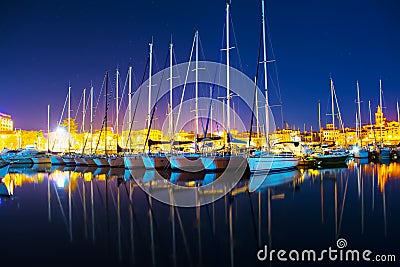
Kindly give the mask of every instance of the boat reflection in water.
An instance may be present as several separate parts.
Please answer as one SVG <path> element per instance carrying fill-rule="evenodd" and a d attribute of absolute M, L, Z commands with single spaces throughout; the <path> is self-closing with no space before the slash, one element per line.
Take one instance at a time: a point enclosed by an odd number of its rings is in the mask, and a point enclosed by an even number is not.
<path fill-rule="evenodd" d="M 43 251 L 54 251 L 41 259 L 41 263 L 50 263 L 62 257 L 68 265 L 127 266 L 253 266 L 260 264 L 254 255 L 265 245 L 272 249 L 291 247 L 311 247 L 316 249 L 334 246 L 338 237 L 344 236 L 354 249 L 366 247 L 372 251 L 382 250 L 395 255 L 398 245 L 400 217 L 396 215 L 400 209 L 398 198 L 400 194 L 400 163 L 383 164 L 356 160 L 350 162 L 346 168 L 312 169 L 262 175 L 254 174 L 244 177 L 229 191 L 231 185 L 224 180 L 221 173 L 203 173 L 163 172 L 155 170 L 126 170 L 122 168 L 74 167 L 61 166 L 48 168 L 38 167 L 12 169 L 3 177 L 2 184 L 13 197 L 1 197 L 0 211 L 6 220 L 0 220 L 0 232 L 5 240 L 12 240 L 18 234 L 18 242 L 25 244 L 17 252 L 13 246 L 5 246 L 1 249 L 16 266 L 30 263 L 29 257 L 20 257 L 20 252 L 37 254 Z M 157 198 L 165 198 L 176 203 L 185 199 L 209 204 L 186 208 L 165 204 L 153 198 L 146 191 Z M 37 238 L 5 230 L 30 221 L 29 231 L 40 235 L 40 247 Z"/>
<path fill-rule="evenodd" d="M 249 187 L 249 191 L 252 192 L 264 189 L 270 187 L 276 186 L 288 183 L 300 177 L 300 173 L 297 169 L 285 172 L 278 172 L 266 174 L 251 174 L 250 176 Z"/>

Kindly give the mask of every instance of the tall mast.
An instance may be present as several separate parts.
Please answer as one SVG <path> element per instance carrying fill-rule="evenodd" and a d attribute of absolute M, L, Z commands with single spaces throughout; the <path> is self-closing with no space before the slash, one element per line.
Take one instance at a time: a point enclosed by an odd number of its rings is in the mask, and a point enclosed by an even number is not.
<path fill-rule="evenodd" d="M 257 138 L 259 138 L 259 112 L 258 108 L 259 110 L 258 103 L 258 90 L 255 90 L 255 102 L 256 110 L 255 108 L 256 122 L 256 130 Z M 254 80 L 254 84 L 257 85 L 257 77 L 255 76 Z"/>
<path fill-rule="evenodd" d="M 148 100 L 148 119 L 147 117 L 148 125 L 148 129 L 150 125 L 151 113 L 151 96 L 152 78 L 152 55 L 153 39 L 151 43 L 149 43 L 150 50 L 149 55 L 149 83 Z"/>
<path fill-rule="evenodd" d="M 382 132 L 383 120 L 383 114 L 382 97 L 382 81 L 380 78 L 379 82 L 380 88 L 380 104 L 381 114 L 379 114 L 380 120 L 380 134 L 381 142 L 383 142 Z"/>
<path fill-rule="evenodd" d="M 320 107 L 320 101 L 318 101 L 318 121 L 319 131 L 321 134 L 322 127 L 321 122 Z"/>
<path fill-rule="evenodd" d="M 371 107 L 370 100 L 368 101 L 369 113 L 369 122 L 371 126 L 372 129 L 372 120 Z"/>
<path fill-rule="evenodd" d="M 108 71 L 106 71 L 106 79 L 105 96 L 105 119 L 104 124 L 105 128 L 104 135 L 105 153 L 107 156 L 107 128 L 108 110 L 108 76 Z"/>
<path fill-rule="evenodd" d="M 213 123 L 213 103 L 210 103 L 210 116 L 209 120 L 210 126 L 210 138 L 212 138 L 213 132 L 213 125 L 212 127 Z M 211 100 L 213 95 L 212 92 L 212 85 L 210 85 L 210 92 L 209 97 Z"/>
<path fill-rule="evenodd" d="M 397 114 L 398 126 L 399 130 L 398 128 L 398 135 L 400 135 L 400 118 L 399 105 L 397 100 L 396 102 Z"/>
<path fill-rule="evenodd" d="M 71 103 L 70 98 L 71 100 L 71 87 L 69 82 L 68 93 L 68 152 L 70 152 L 70 151 L 71 137 L 70 139 L 71 133 Z"/>
<path fill-rule="evenodd" d="M 198 33 L 197 29 L 195 34 L 196 44 L 196 50 L 195 69 L 195 123 L 196 133 L 195 138 L 196 148 L 197 146 L 197 139 L 199 130 L 198 119 L 199 116 L 198 111 Z M 194 149 L 197 151 L 197 148 Z"/>
<path fill-rule="evenodd" d="M 173 129 L 173 112 L 172 114 L 173 106 L 173 96 L 172 92 L 173 88 L 173 81 L 172 83 L 173 75 L 172 67 L 173 65 L 173 56 L 172 51 L 173 53 L 173 46 L 172 39 L 171 37 L 170 50 L 170 58 L 169 81 L 169 88 L 170 86 L 169 95 L 169 104 L 170 108 L 169 113 L 169 127 L 170 137 L 172 140 L 174 132 Z"/>
<path fill-rule="evenodd" d="M 362 147 L 362 120 L 361 118 L 360 99 L 359 84 L 357 79 L 356 85 L 357 83 L 357 96 L 358 112 L 357 116 L 358 120 L 358 128 L 359 130 L 358 137 L 360 140 L 360 144 Z"/>
<path fill-rule="evenodd" d="M 128 129 L 131 129 L 132 125 L 132 103 L 131 99 L 132 93 L 131 80 L 132 70 L 132 66 L 129 66 L 128 84 L 128 126 L 129 124 Z M 130 136 L 128 136 L 129 144 L 129 152 L 131 152 L 131 140 Z M 129 130 L 128 133 L 130 132 Z"/>
<path fill-rule="evenodd" d="M 83 101 L 82 116 L 82 131 L 84 134 L 85 130 L 85 123 L 86 107 L 86 88 L 84 88 L 83 91 Z"/>
<path fill-rule="evenodd" d="M 92 143 L 93 127 L 93 95 L 94 97 L 93 86 L 91 82 L 90 93 L 90 108 L 91 106 L 90 111 L 90 133 L 91 143 L 90 150 L 90 154 L 92 154 Z"/>
<path fill-rule="evenodd" d="M 48 112 L 47 116 L 48 114 L 47 123 L 47 151 L 50 152 L 50 140 L 49 136 L 50 132 L 50 105 L 48 105 Z"/>
<path fill-rule="evenodd" d="M 265 96 L 265 115 L 266 143 L 266 147 L 269 148 L 269 107 L 268 90 L 268 86 L 267 65 L 266 44 L 266 34 L 265 17 L 264 4 L 264 0 L 262 0 L 262 20 L 263 40 L 263 58 L 264 76 Z"/>
<path fill-rule="evenodd" d="M 116 126 L 117 142 L 118 144 L 119 127 L 119 71 L 117 67 L 116 72 Z"/>
<path fill-rule="evenodd" d="M 227 101 L 226 107 L 227 117 L 227 134 L 231 133 L 230 132 L 230 114 L 229 110 L 230 106 L 230 69 L 229 71 L 230 65 L 230 60 L 229 49 L 230 51 L 229 42 L 229 26 L 230 22 L 229 17 L 229 4 L 227 1 L 226 6 L 226 61 L 227 69 L 226 76 L 227 82 L 226 80 L 227 88 L 227 97 L 226 95 Z"/>
<path fill-rule="evenodd" d="M 355 118 L 356 126 L 355 124 L 356 128 L 356 137 L 358 142 L 359 138 L 359 125 L 358 112 L 356 112 L 355 114 Z M 357 144 L 358 146 L 358 143 Z"/>

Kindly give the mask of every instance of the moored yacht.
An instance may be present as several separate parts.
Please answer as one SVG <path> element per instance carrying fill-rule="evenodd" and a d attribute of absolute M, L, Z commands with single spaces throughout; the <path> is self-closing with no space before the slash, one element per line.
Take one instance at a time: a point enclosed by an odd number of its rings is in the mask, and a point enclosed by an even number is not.
<path fill-rule="evenodd" d="M 128 155 L 124 156 L 124 165 L 126 169 L 135 169 L 139 168 L 144 169 L 145 167 L 143 162 L 142 155 L 138 154 L 131 154 L 133 155 Z"/>
<path fill-rule="evenodd" d="M 0 165 L 0 179 L 4 177 L 8 172 L 10 165 L 11 164 L 6 163 L 8 164 L 2 165 Z"/>
<path fill-rule="evenodd" d="M 288 152 L 283 152 L 278 154 L 265 152 L 264 151 L 260 151 L 254 155 L 250 155 L 247 159 L 249 167 L 250 172 L 277 172 L 295 169 L 298 164 L 300 159 L 292 153 Z"/>
<path fill-rule="evenodd" d="M 367 158 L 369 157 L 369 153 L 367 149 L 363 148 L 356 147 L 354 148 L 353 149 L 353 154 L 354 158 Z"/>
<path fill-rule="evenodd" d="M 169 158 L 171 169 L 174 170 L 186 171 L 195 172 L 203 171 L 205 169 L 203 163 L 201 159 L 201 155 L 199 154 L 181 154 L 177 155 L 174 155 L 170 157 Z"/>
<path fill-rule="evenodd" d="M 65 163 L 62 157 L 58 155 L 51 155 L 50 157 L 50 161 L 52 165 L 65 165 Z"/>
<path fill-rule="evenodd" d="M 109 161 L 108 163 L 108 158 L 103 156 L 96 156 L 98 157 L 93 157 L 93 161 L 95 162 L 96 166 L 101 167 L 106 167 L 110 166 Z"/>
<path fill-rule="evenodd" d="M 378 147 L 376 150 L 379 155 L 379 158 L 382 159 L 390 159 L 390 149 L 387 147 Z"/>
<path fill-rule="evenodd" d="M 336 165 L 334 166 L 341 165 L 347 165 L 346 163 L 348 156 L 349 156 L 347 152 L 341 151 L 327 150 L 325 150 L 321 152 L 317 152 L 311 155 L 314 157 L 316 161 L 318 166 L 322 167 Z"/>
<path fill-rule="evenodd" d="M 143 155 L 142 158 L 143 164 L 146 169 L 165 169 L 169 168 L 170 164 L 169 160 L 167 156 L 162 154 L 145 154 L 147 155 Z"/>
<path fill-rule="evenodd" d="M 107 158 L 108 162 L 108 163 L 110 167 L 122 167 L 126 166 L 124 164 L 124 158 L 119 156 L 111 156 Z"/>
<path fill-rule="evenodd" d="M 97 166 L 93 159 L 93 156 L 86 156 L 82 158 L 84 162 L 85 162 L 87 166 Z"/>
<path fill-rule="evenodd" d="M 213 171 L 224 170 L 228 168 L 232 168 L 236 169 L 240 167 L 247 167 L 244 165 L 247 165 L 246 159 L 242 156 L 238 155 L 215 155 L 217 156 L 209 155 L 203 155 L 201 158 L 202 163 L 206 171 Z"/>
<path fill-rule="evenodd" d="M 31 158 L 33 163 L 36 164 L 51 164 L 51 162 L 50 157 L 43 153 L 44 154 L 39 154 Z"/>

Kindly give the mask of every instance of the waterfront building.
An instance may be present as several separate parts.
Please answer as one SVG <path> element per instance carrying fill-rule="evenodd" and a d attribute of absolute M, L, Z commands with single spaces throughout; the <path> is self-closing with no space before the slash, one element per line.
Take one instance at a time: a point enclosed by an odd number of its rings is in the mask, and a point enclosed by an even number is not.
<path fill-rule="evenodd" d="M 288 124 L 285 129 L 281 129 L 277 128 L 273 134 L 272 134 L 270 139 L 273 140 L 275 140 L 277 142 L 297 142 L 301 140 L 300 134 L 300 130 L 297 130 L 289 128 Z"/>
<path fill-rule="evenodd" d="M 357 140 L 357 132 L 355 128 L 345 128 L 344 131 L 336 128 L 336 126 L 334 130 L 332 124 L 327 124 L 325 129 L 322 129 L 322 142 L 333 142 L 337 145 L 343 146 L 352 145 L 356 144 L 364 146 L 370 144 L 383 143 L 386 145 L 398 145 L 400 142 L 400 123 L 397 121 L 387 121 L 384 115 L 380 106 L 378 106 L 375 115 L 375 124 L 367 124 L 362 126 L 360 135 L 362 140 Z M 307 135 L 303 133 L 302 136 L 302 141 L 306 142 L 310 142 L 310 133 Z"/>
<path fill-rule="evenodd" d="M 362 126 L 362 137 L 363 143 L 373 144 L 376 143 L 383 143 L 387 145 L 398 145 L 400 142 L 400 123 L 397 121 L 387 121 L 384 115 L 380 106 L 378 106 L 375 115 L 375 124 L 370 124 Z"/>
<path fill-rule="evenodd" d="M 0 113 L 0 132 L 6 132 L 13 131 L 14 129 L 14 124 L 10 114 Z"/>
<path fill-rule="evenodd" d="M 321 130 L 323 131 L 322 132 L 323 142 L 338 142 L 341 136 L 341 133 L 339 129 L 333 126 L 333 124 L 329 123 L 331 124 L 326 124 L 326 128 Z"/>

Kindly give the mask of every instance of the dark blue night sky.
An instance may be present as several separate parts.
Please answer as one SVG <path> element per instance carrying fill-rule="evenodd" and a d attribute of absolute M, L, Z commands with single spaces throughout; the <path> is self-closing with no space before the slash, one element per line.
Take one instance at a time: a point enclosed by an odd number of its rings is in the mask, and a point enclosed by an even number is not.
<path fill-rule="evenodd" d="M 11 114 L 17 128 L 30 129 L 47 129 L 47 104 L 51 105 L 53 126 L 59 118 L 70 80 L 73 94 L 73 110 L 77 106 L 83 90 L 92 80 L 96 90 L 100 89 L 106 69 L 113 73 L 118 66 L 124 79 L 129 64 L 132 64 L 137 83 L 141 82 L 148 53 L 148 44 L 154 37 L 154 51 L 158 69 L 162 67 L 168 52 L 168 46 L 172 33 L 177 62 L 188 61 L 195 28 L 200 32 L 202 51 L 207 60 L 219 61 L 219 57 L 225 19 L 225 1 L 206 0 L 198 1 L 6 1 L 0 3 L 1 14 L 0 19 L 0 111 Z M 278 81 L 282 98 L 284 121 L 303 130 L 303 122 L 316 128 L 318 124 L 317 103 L 321 100 L 322 123 L 330 122 L 324 114 L 328 112 L 330 95 L 329 76 L 333 78 L 345 126 L 354 127 L 356 80 L 360 83 L 363 117 L 367 123 L 369 99 L 374 113 L 379 101 L 379 78 L 383 83 L 385 114 L 391 121 L 396 119 L 396 102 L 400 90 L 400 5 L 397 0 L 349 0 L 323 1 L 267 0 L 266 5 L 269 35 L 273 50 L 269 47 L 269 58 L 276 58 L 276 64 L 270 66 L 278 71 L 278 80 L 274 74 L 271 80 Z M 255 77 L 261 22 L 260 0 L 233 0 L 231 7 L 231 15 L 235 35 L 231 34 L 231 41 L 238 49 L 232 52 L 232 65 L 240 69 L 251 77 Z M 278 82 L 271 83 L 271 104 L 279 102 L 275 87 Z"/>

